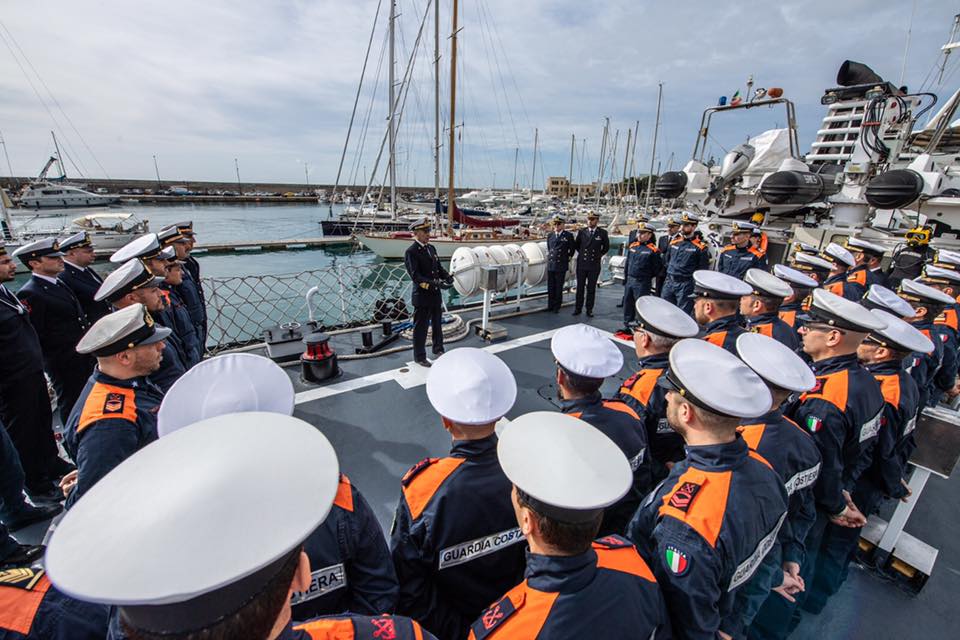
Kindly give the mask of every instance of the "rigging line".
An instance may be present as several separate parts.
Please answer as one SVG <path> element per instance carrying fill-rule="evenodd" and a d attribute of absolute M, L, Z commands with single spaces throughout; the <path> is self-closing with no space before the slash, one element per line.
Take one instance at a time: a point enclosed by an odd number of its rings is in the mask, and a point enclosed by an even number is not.
<path fill-rule="evenodd" d="M 382 0 L 378 0 L 373 26 L 368 41 L 367 47 L 355 98 L 346 136 L 338 167 L 337 173 L 331 196 L 331 208 L 332 206 L 332 196 L 336 194 L 349 144 L 358 104 L 362 89 L 374 37 L 382 3 Z"/>
<path fill-rule="evenodd" d="M 45 82 L 42 76 L 36 69 L 29 58 L 25 53 L 14 36 L 2 21 L 0 21 L 0 26 L 10 39 L 47 93 L 54 104 L 66 120 L 75 134 L 78 136 L 83 146 L 108 180 L 110 176 L 75 125 L 69 116 L 62 107 L 56 97 Z"/>
<path fill-rule="evenodd" d="M 478 3 L 477 8 L 478 23 L 480 27 L 481 40 L 483 41 L 483 47 L 487 61 L 487 67 L 488 71 L 497 113 L 497 119 L 502 139 L 505 146 L 509 144 L 505 131 L 497 84 L 496 85 L 493 70 L 495 65 L 491 61 L 491 53 L 494 49 L 493 43 L 491 38 L 479 4 Z"/>
<path fill-rule="evenodd" d="M 518 96 L 526 123 L 530 127 L 532 127 L 531 121 L 524 102 L 522 93 L 516 81 L 516 77 L 511 66 L 509 57 L 506 52 L 502 39 L 496 26 L 496 22 L 489 18 L 493 27 L 493 32 L 496 37 L 504 56 L 505 62 L 509 76 Z"/>
<path fill-rule="evenodd" d="M 31 78 L 22 64 L 5 36 L 0 30 L 0 40 L 2 40 L 36 96 L 41 105 L 49 116 L 55 128 L 61 133 L 61 137 L 64 138 L 64 142 L 67 143 L 66 137 L 58 121 L 42 96 L 36 87 Z M 82 178 L 84 173 L 79 169 L 68 154 L 66 154 L 74 168 Z"/>
<path fill-rule="evenodd" d="M 358 181 L 360 169 L 362 165 L 363 153 L 366 145 L 366 141 L 374 108 L 377 104 L 376 99 L 381 77 L 384 59 L 385 59 L 388 34 L 385 30 L 382 39 L 380 53 L 378 60 L 378 64 L 363 123 L 361 130 L 361 134 L 355 148 L 355 156 L 350 178 L 351 185 L 355 187 L 362 183 Z M 366 176 L 363 176 L 361 180 L 366 181 Z"/>
<path fill-rule="evenodd" d="M 495 43 L 493 41 L 493 30 L 485 2 L 479 2 L 478 7 L 482 12 L 484 18 L 483 23 L 487 25 L 486 31 L 490 40 L 490 50 L 492 53 L 505 103 L 507 112 L 511 122 L 511 126 L 514 136 L 513 144 L 517 146 L 520 146 L 520 139 L 509 98 L 503 78 L 504 74 L 500 65 L 499 57 Z M 529 117 L 527 123 L 529 126 Z"/>

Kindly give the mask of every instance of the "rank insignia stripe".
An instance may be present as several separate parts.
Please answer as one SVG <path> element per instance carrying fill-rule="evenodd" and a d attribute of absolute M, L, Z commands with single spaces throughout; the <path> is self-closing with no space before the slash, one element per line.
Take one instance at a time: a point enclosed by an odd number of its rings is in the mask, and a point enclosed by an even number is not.
<path fill-rule="evenodd" d="M 123 394 L 115 393 L 108 393 L 105 400 L 103 411 L 105 414 L 112 413 L 123 413 L 125 398 Z"/>
<path fill-rule="evenodd" d="M 509 596 L 505 596 L 482 612 L 480 616 L 477 620 L 471 627 L 476 640 L 483 640 L 491 634 L 494 630 L 511 616 L 517 610 Z"/>
<path fill-rule="evenodd" d="M 702 486 L 692 482 L 684 482 L 674 493 L 669 500 L 668 505 L 681 511 L 687 512 L 691 504 Z"/>

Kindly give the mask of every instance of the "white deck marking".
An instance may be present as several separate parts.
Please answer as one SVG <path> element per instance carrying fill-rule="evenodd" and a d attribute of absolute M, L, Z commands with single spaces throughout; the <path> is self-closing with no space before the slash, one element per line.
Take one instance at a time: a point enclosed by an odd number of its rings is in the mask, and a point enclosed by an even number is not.
<path fill-rule="evenodd" d="M 403 389 L 408 390 L 425 384 L 429 370 L 409 361 L 405 366 L 364 376 L 330 385 L 307 390 L 296 394 L 295 401 L 297 405 L 337 395 L 390 381 L 396 381 Z M 539 342 L 551 338 L 559 328 L 555 328 L 504 342 L 492 344 L 482 348 L 491 353 L 500 353 Z M 632 342 L 615 339 L 611 333 L 601 330 L 601 332 L 615 341 L 633 347 Z"/>

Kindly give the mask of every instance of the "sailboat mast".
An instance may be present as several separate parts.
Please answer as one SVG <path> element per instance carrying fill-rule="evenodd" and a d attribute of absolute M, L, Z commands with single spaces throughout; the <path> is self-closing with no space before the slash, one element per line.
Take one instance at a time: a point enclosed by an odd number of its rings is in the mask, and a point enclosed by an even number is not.
<path fill-rule="evenodd" d="M 569 199 L 572 188 L 573 182 L 573 167 L 575 148 L 575 134 L 571 134 L 571 147 L 569 167 L 569 172 L 568 187 L 566 195 Z"/>
<path fill-rule="evenodd" d="M 659 129 L 662 98 L 662 82 L 658 84 L 658 95 L 654 136 L 652 146 L 650 166 L 650 172 L 648 176 L 645 200 L 644 209 L 648 209 L 651 195 L 651 191 L 653 179 L 653 172 L 656 153 L 656 149 Z"/>
<path fill-rule="evenodd" d="M 55 148 L 57 160 L 58 165 L 60 170 L 61 178 L 65 178 L 66 176 L 65 167 L 63 163 L 62 157 L 56 137 L 54 132 L 52 130 L 51 134 Z"/>
<path fill-rule="evenodd" d="M 434 127 L 435 131 L 434 148 L 435 200 L 435 213 L 440 214 L 440 114 L 440 17 L 439 0 L 434 1 L 434 35 L 435 45 L 434 50 L 435 58 L 434 63 L 435 105 L 435 118 Z"/>
<path fill-rule="evenodd" d="M 452 235 L 453 228 L 455 201 L 455 149 L 456 73 L 458 21 L 458 0 L 452 0 L 451 62 L 450 101 L 449 172 L 448 197 L 448 234 Z"/>
<path fill-rule="evenodd" d="M 530 203 L 532 206 L 534 195 L 535 184 L 536 166 L 537 161 L 538 139 L 538 128 L 535 128 L 535 136 L 533 154 L 533 166 L 531 180 L 531 186 Z"/>
<path fill-rule="evenodd" d="M 396 217 L 396 162 L 395 115 L 396 111 L 395 100 L 395 32 L 396 4 L 395 0 L 390 0 L 389 33 L 389 98 L 390 112 L 388 121 L 389 131 L 389 168 L 390 190 L 390 203 L 392 217 Z"/>
<path fill-rule="evenodd" d="M 603 184 L 603 177 L 605 161 L 606 145 L 608 134 L 609 118 L 605 118 L 605 124 L 603 130 L 600 158 L 600 164 L 598 170 L 598 180 L 595 205 L 599 207 L 600 198 Z"/>
<path fill-rule="evenodd" d="M 519 154 L 519 147 L 516 147 L 515 150 L 514 177 L 513 175 L 513 190 L 515 193 L 518 189 L 517 175 Z"/>

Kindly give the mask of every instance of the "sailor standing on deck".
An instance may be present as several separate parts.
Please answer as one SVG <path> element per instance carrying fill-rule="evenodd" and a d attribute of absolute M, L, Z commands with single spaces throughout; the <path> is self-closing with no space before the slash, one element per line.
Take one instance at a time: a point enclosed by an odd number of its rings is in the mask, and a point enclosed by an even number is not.
<path fill-rule="evenodd" d="M 707 245 L 696 236 L 696 227 L 701 219 L 694 214 L 685 211 L 680 217 L 681 227 L 681 235 L 671 240 L 667 254 L 667 277 L 660 295 L 666 300 L 676 305 L 688 313 L 693 314 L 693 302 L 691 295 L 694 291 L 693 272 L 699 270 L 709 269 L 710 257 Z"/>
<path fill-rule="evenodd" d="M 957 293 L 960 293 L 960 272 L 930 264 L 924 266 L 920 281 L 940 291 L 955 301 L 945 305 L 942 311 L 934 320 L 934 329 L 943 343 L 944 353 L 940 370 L 937 376 L 938 388 L 933 398 L 935 405 L 940 399 L 942 393 L 950 393 L 955 385 L 960 364 L 960 326 L 958 326 L 958 310 L 960 306 L 956 301 Z"/>
<path fill-rule="evenodd" d="M 885 247 L 854 236 L 847 239 L 846 246 L 852 254 L 856 262 L 855 266 L 848 271 L 848 279 L 866 288 L 875 283 L 887 287 L 890 279 L 882 272 L 881 264 L 885 251 Z"/>
<path fill-rule="evenodd" d="M 393 612 L 396 606 L 398 585 L 383 532 L 368 502 L 345 474 L 341 473 L 335 500 L 327 517 L 304 542 L 304 548 L 312 567 L 310 587 L 293 596 L 293 616 L 300 620 L 347 611 L 368 615 Z M 194 367 L 167 392 L 160 407 L 157 423 L 158 434 L 161 439 L 194 423 L 228 413 L 252 412 L 292 415 L 295 402 L 295 392 L 289 376 L 276 364 L 267 358 L 247 353 L 234 353 L 211 358 Z"/>
<path fill-rule="evenodd" d="M 570 261 L 575 251 L 575 243 L 573 235 L 565 229 L 565 219 L 558 215 L 553 218 L 554 227 L 547 239 L 547 269 L 548 301 L 547 310 L 558 314 L 562 305 L 563 290 Z"/>
<path fill-rule="evenodd" d="M 20 246 L 14 253 L 32 273 L 32 277 L 18 290 L 18 296 L 29 312 L 31 322 L 38 335 L 43 353 L 44 369 L 50 377 L 56 392 L 60 420 L 64 423 L 93 368 L 93 360 L 87 356 L 76 352 L 75 347 L 89 326 L 89 322 L 78 299 L 71 289 L 57 277 L 64 270 L 63 255 L 59 250 L 59 244 L 53 237 Z"/>
<path fill-rule="evenodd" d="M 192 321 L 187 306 L 180 294 L 184 292 L 182 285 L 188 277 L 188 273 L 184 268 L 184 262 L 176 258 L 172 248 L 167 247 L 161 255 L 166 259 L 166 275 L 160 286 L 161 292 L 165 300 L 165 315 L 172 317 L 173 328 L 182 343 L 185 359 L 185 368 L 189 369 L 202 360 L 202 349 L 196 326 Z"/>
<path fill-rule="evenodd" d="M 628 244 L 626 254 L 625 273 L 625 287 L 623 303 L 624 325 L 628 327 L 635 317 L 635 304 L 638 299 L 650 294 L 653 280 L 660 271 L 662 264 L 662 255 L 654 242 L 654 229 L 644 221 L 639 221 L 635 230 L 636 239 Z"/>
<path fill-rule="evenodd" d="M 200 354 L 205 350 L 205 343 L 207 332 L 207 313 L 203 293 L 199 281 L 199 266 L 195 259 L 190 256 L 190 250 L 194 242 L 192 227 L 188 223 L 181 225 L 175 225 L 162 229 L 158 234 L 158 239 L 163 247 L 173 247 L 176 260 L 183 264 L 184 271 L 180 282 L 173 287 L 176 294 L 182 301 L 193 325 Z M 198 272 L 194 275 L 193 269 Z"/>
<path fill-rule="evenodd" d="M 693 319 L 676 306 L 658 297 L 646 296 L 637 301 L 635 305 L 638 319 L 633 328 L 633 338 L 636 354 L 639 360 L 639 370 L 624 382 L 616 396 L 637 413 L 643 423 L 647 441 L 653 484 L 657 483 L 668 475 L 670 466 L 685 457 L 683 438 L 668 425 L 666 417 L 666 390 L 656 382 L 667 371 L 669 364 L 669 351 L 680 339 L 696 337 L 700 329 Z"/>
<path fill-rule="evenodd" d="M 46 380 L 43 371 L 44 364 L 41 343 L 31 322 L 27 307 L 3 284 L 14 279 L 17 265 L 0 242 L 0 369 L 0 421 L 14 448 L 24 472 L 24 489 L 32 500 L 57 500 L 60 494 L 56 484 L 61 477 L 74 468 L 59 456 L 52 428 L 52 416 Z"/>
<path fill-rule="evenodd" d="M 158 287 L 164 280 L 153 276 L 139 260 L 134 259 L 127 262 L 109 274 L 96 295 L 96 299 L 108 302 L 118 309 L 122 309 L 138 304 L 142 304 L 158 324 L 172 331 L 165 339 L 166 345 L 159 368 L 148 375 L 149 380 L 165 393 L 187 370 L 185 353 L 183 345 L 171 326 L 166 325 L 170 320 L 162 294 Z"/>
<path fill-rule="evenodd" d="M 306 538 L 325 519 L 339 491 L 337 457 L 331 445 L 318 429 L 296 418 L 268 413 L 237 413 L 204 420 L 158 441 L 122 463 L 64 517 L 51 539 L 45 564 L 53 585 L 73 597 L 118 606 L 122 629 L 133 640 L 209 638 L 264 640 L 326 640 L 333 637 L 360 640 L 432 640 L 415 622 L 399 617 L 344 614 L 295 624 L 292 620 L 291 596 L 310 587 L 311 566 L 302 546 Z M 150 517 L 143 517 L 145 498 L 150 500 Z M 224 455 L 224 436 L 229 433 L 229 455 Z"/>
<path fill-rule="evenodd" d="M 752 293 L 741 298 L 740 303 L 740 313 L 745 318 L 747 330 L 774 338 L 795 353 L 799 348 L 799 338 L 797 332 L 779 317 L 779 311 L 783 301 L 793 295 L 793 290 L 787 282 L 776 276 L 760 269 L 750 269 L 745 274 L 744 281 L 753 288 Z"/>
<path fill-rule="evenodd" d="M 701 340 L 687 339 L 676 345 L 670 353 L 670 372 L 658 381 L 669 389 L 667 415 L 670 425 L 682 435 L 686 443 L 686 459 L 672 467 L 671 473 L 644 501 L 628 527 L 628 537 L 636 543 L 642 556 L 649 561 L 663 590 L 671 617 L 674 635 L 679 638 L 716 638 L 722 630 L 722 619 L 731 613 L 737 588 L 748 581 L 774 544 L 786 514 L 787 498 L 783 483 L 767 461 L 750 450 L 736 429 L 742 419 L 759 417 L 771 410 L 772 398 L 764 382 L 733 354 Z"/>
<path fill-rule="evenodd" d="M 742 280 L 748 269 L 760 269 L 764 271 L 768 269 L 766 258 L 762 252 L 751 244 L 751 237 L 754 231 L 758 229 L 757 225 L 749 222 L 736 221 L 732 222 L 731 244 L 724 247 L 719 256 L 716 269 L 720 272 Z"/>
<path fill-rule="evenodd" d="M 738 314 L 741 297 L 750 295 L 753 291 L 752 287 L 741 280 L 719 272 L 706 270 L 700 270 L 693 273 L 695 285 L 694 294 L 694 318 L 703 330 L 702 339 L 736 354 L 735 342 L 738 336 L 745 332 L 739 321 Z"/>
<path fill-rule="evenodd" d="M 944 325 L 936 325 L 935 320 L 947 306 L 953 303 L 955 299 L 933 287 L 918 280 L 902 279 L 896 293 L 904 300 L 915 308 L 917 315 L 906 320 L 934 342 L 934 350 L 930 353 L 922 353 L 918 352 L 911 354 L 912 364 L 909 369 L 920 391 L 920 409 L 936 405 L 941 392 L 948 392 L 953 388 L 957 367 L 956 363 L 957 353 L 952 350 L 947 350 L 948 334 L 949 328 Z"/>
<path fill-rule="evenodd" d="M 428 368 L 431 364 L 426 355 L 426 340 L 428 324 L 431 329 L 433 354 L 438 356 L 444 354 L 442 319 L 442 299 L 441 290 L 452 286 L 453 279 L 444 268 L 441 263 L 436 250 L 429 242 L 429 235 L 431 227 L 430 219 L 424 216 L 410 225 L 409 229 L 414 233 L 415 241 L 406 251 L 404 260 L 406 269 L 413 283 L 412 302 L 414 309 L 413 347 L 415 363 Z"/>
<path fill-rule="evenodd" d="M 666 226 L 666 232 L 659 237 L 657 241 L 657 246 L 663 259 L 661 268 L 656 278 L 656 295 L 662 296 L 663 289 L 667 274 L 667 263 L 670 244 L 677 236 L 680 230 L 680 216 L 672 215 L 667 218 Z"/>
<path fill-rule="evenodd" d="M 109 305 L 94 300 L 94 295 L 103 281 L 99 274 L 90 266 L 95 260 L 95 255 L 88 232 L 81 232 L 60 241 L 60 251 L 64 253 L 64 269 L 58 276 L 75 294 L 83 308 L 89 322 L 93 323 L 111 311 Z"/>
<path fill-rule="evenodd" d="M 472 625 L 469 640 L 535 640 L 539 638 L 602 638 L 606 640 L 662 639 L 670 637 L 670 623 L 664 599 L 651 570 L 627 539 L 611 535 L 594 541 L 605 507 L 617 501 L 630 487 L 630 470 L 624 455 L 610 439 L 575 417 L 548 412 L 534 412 L 517 418 L 504 428 L 497 452 L 501 466 L 513 485 L 511 494 L 516 520 L 529 546 L 524 580 L 487 608 Z"/>
<path fill-rule="evenodd" d="M 601 535 L 615 534 L 622 535 L 629 521 L 643 497 L 654 485 L 647 438 L 638 414 L 620 399 L 604 400 L 600 391 L 604 379 L 618 373 L 623 365 L 622 352 L 614 342 L 594 328 L 582 323 L 560 328 L 551 338 L 551 350 L 556 362 L 556 382 L 563 412 L 583 420 L 599 430 L 616 443 L 629 461 L 633 478 L 631 489 L 619 501 L 607 508 L 599 531 Z"/>
<path fill-rule="evenodd" d="M 77 464 L 77 481 L 66 502 L 68 508 L 121 462 L 156 439 L 156 413 L 162 399 L 162 391 L 146 378 L 159 368 L 165 340 L 170 333 L 169 329 L 157 326 L 143 304 L 136 304 L 106 316 L 93 325 L 76 347 L 78 352 L 95 356 L 98 363 L 67 421 L 63 446 Z"/>
<path fill-rule="evenodd" d="M 578 231 L 575 242 L 575 248 L 577 252 L 576 275 L 577 280 L 576 289 L 574 316 L 579 315 L 586 304 L 586 315 L 592 318 L 597 284 L 600 273 L 602 260 L 609 250 L 610 244 L 608 234 L 605 228 L 598 227 L 599 215 L 594 211 L 590 211 L 587 216 L 588 226 Z"/>
<path fill-rule="evenodd" d="M 866 292 L 866 285 L 857 281 L 866 277 L 859 278 L 855 275 L 850 279 L 850 271 L 856 264 L 853 255 L 844 247 L 831 241 L 819 256 L 832 264 L 832 268 L 829 276 L 823 283 L 823 289 L 857 303 Z"/>
<path fill-rule="evenodd" d="M 777 263 L 773 269 L 774 275 L 788 283 L 792 291 L 791 295 L 787 296 L 779 308 L 778 317 L 795 332 L 799 344 L 799 329 L 801 322 L 798 317 L 803 311 L 802 307 L 804 302 L 811 294 L 813 289 L 819 287 L 818 282 L 798 269 Z"/>
<path fill-rule="evenodd" d="M 471 623 L 494 600 L 523 579 L 525 542 L 517 524 L 510 496 L 511 485 L 500 466 L 496 455 L 498 439 L 494 429 L 496 422 L 510 410 L 517 394 L 516 381 L 506 364 L 497 357 L 477 348 L 458 348 L 438 358 L 427 378 L 426 393 L 453 441 L 449 457 L 424 459 L 405 474 L 391 534 L 392 555 L 401 587 L 397 612 L 415 619 L 442 640 L 460 640 L 467 635 Z"/>

